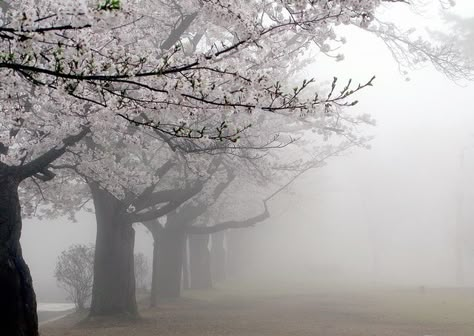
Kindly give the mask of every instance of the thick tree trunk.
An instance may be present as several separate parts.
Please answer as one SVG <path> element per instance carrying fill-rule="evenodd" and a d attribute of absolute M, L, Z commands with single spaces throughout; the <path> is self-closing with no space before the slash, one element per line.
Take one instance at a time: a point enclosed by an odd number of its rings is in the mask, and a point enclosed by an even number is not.
<path fill-rule="evenodd" d="M 226 279 L 226 251 L 224 246 L 225 232 L 218 232 L 220 233 L 213 234 L 211 240 L 211 268 L 212 280 L 218 282 Z"/>
<path fill-rule="evenodd" d="M 210 253 L 208 248 L 209 240 L 209 235 L 189 235 L 189 240 L 190 271 L 191 289 L 208 289 L 212 288 L 211 272 L 210 263 Z"/>
<path fill-rule="evenodd" d="M 159 231 L 159 235 L 155 235 L 153 273 L 152 282 L 151 305 L 156 306 L 160 300 L 177 298 L 180 296 L 184 245 L 186 237 L 185 233 L 183 229 L 172 226 Z"/>
<path fill-rule="evenodd" d="M 121 202 L 95 185 L 91 185 L 97 221 L 97 231 L 94 266 L 94 277 L 90 317 L 105 315 L 125 315 L 134 319 L 138 314 L 135 293 L 134 258 L 134 247 L 135 233 L 131 223 L 125 222 Z"/>
<path fill-rule="evenodd" d="M 3 167 L 0 167 L 0 335 L 11 336 L 38 336 L 38 326 L 36 306 L 36 299 L 32 284 L 32 281 L 29 269 L 22 256 L 22 252 L 20 244 L 20 238 L 22 226 L 21 211 L 18 193 L 18 185 L 20 181 L 14 175 L 7 172 L 2 172 Z"/>

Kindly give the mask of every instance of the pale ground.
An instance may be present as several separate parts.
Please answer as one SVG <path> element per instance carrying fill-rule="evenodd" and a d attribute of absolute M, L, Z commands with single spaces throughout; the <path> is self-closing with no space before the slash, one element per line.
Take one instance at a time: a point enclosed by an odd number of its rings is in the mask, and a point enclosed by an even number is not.
<path fill-rule="evenodd" d="M 252 336 L 276 336 L 280 335 L 307 336 L 474 336 L 474 289 L 370 289 L 344 290 L 326 289 L 312 290 L 305 288 L 273 290 L 255 288 L 243 290 L 223 288 L 205 292 L 187 291 L 185 297 L 174 302 L 163 303 L 158 309 L 152 310 L 142 307 L 141 312 L 142 319 L 137 322 L 122 320 L 105 320 L 84 324 L 76 324 L 78 317 L 70 316 L 62 320 L 50 323 L 42 327 L 41 336 L 166 336 L 170 335 L 185 336 L 209 336 L 213 335 Z"/>

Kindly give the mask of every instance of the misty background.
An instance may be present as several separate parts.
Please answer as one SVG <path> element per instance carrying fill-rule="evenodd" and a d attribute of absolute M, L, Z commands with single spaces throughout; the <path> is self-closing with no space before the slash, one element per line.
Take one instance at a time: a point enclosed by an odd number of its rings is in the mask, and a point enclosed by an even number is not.
<path fill-rule="evenodd" d="M 352 31 L 344 48 L 345 60 L 339 63 L 315 55 L 316 63 L 303 71 L 306 76 L 331 79 L 333 75 L 345 80 L 353 78 L 354 82 L 364 82 L 376 74 L 375 86 L 360 93 L 360 104 L 353 108 L 362 113 L 370 113 L 377 121 L 377 125 L 367 130 L 373 137 L 370 150 L 356 148 L 330 159 L 325 167 L 309 171 L 270 203 L 271 219 L 241 233 L 249 252 L 244 269 L 256 279 L 270 277 L 284 281 L 299 281 L 325 278 L 343 283 L 345 279 L 353 283 L 416 286 L 474 286 L 474 211 L 471 205 L 474 198 L 474 84 L 455 83 L 430 67 L 403 74 L 381 41 L 374 37 Z M 58 255 L 72 244 L 95 244 L 95 220 L 92 214 L 80 213 L 75 224 L 66 218 L 57 220 L 24 219 L 22 242 L 24 255 L 30 266 L 39 302 L 64 301 L 66 294 L 55 285 L 54 270 Z M 435 28 L 440 19 L 438 12 L 410 12 L 402 14 L 408 26 Z M 152 239 L 143 227 L 137 225 L 135 251 L 145 253 L 151 261 Z M 459 2 L 453 13 L 469 17 L 474 16 L 474 2 L 465 0 Z"/>

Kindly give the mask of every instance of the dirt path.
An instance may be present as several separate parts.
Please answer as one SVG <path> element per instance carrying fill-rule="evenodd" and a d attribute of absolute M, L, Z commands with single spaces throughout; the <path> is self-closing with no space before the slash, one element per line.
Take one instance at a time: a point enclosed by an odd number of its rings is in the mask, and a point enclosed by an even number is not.
<path fill-rule="evenodd" d="M 57 336 L 61 335 L 80 336 L 166 336 L 170 335 L 187 336 L 209 336 L 213 335 L 246 336 L 276 336 L 280 335 L 311 336 L 474 336 L 474 307 L 466 295 L 437 294 L 397 293 L 393 292 L 372 294 L 362 293 L 340 293 L 300 295 L 265 295 L 260 297 L 230 294 L 190 295 L 195 298 L 184 298 L 172 303 L 163 304 L 158 310 L 145 309 L 141 312 L 143 319 L 138 323 L 119 321 L 98 321 L 93 325 L 70 327 L 71 321 L 63 321 L 43 327 L 42 336 Z"/>

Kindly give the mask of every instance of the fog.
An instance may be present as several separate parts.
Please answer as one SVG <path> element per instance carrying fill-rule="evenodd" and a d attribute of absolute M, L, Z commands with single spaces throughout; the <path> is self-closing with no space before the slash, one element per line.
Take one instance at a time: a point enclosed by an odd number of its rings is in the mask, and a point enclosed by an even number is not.
<path fill-rule="evenodd" d="M 222 101 L 212 100 L 201 91 L 192 108 L 182 102 L 190 97 L 177 83 L 154 87 L 148 82 L 133 83 L 120 77 L 117 83 L 130 85 L 137 93 L 108 86 L 99 95 L 122 92 L 111 100 L 155 103 L 154 92 L 167 97 L 158 100 L 159 121 L 149 121 L 146 113 L 132 120 L 128 113 L 119 114 L 128 126 L 118 126 L 103 116 L 94 115 L 78 129 L 92 133 L 70 152 L 65 140 L 63 157 L 32 175 L 25 189 L 40 191 L 21 194 L 22 208 L 21 248 L 33 280 L 41 326 L 46 323 L 45 335 L 56 336 L 71 327 L 74 335 L 84 335 L 83 326 L 96 328 L 91 335 L 102 335 L 104 325 L 127 334 L 130 320 L 147 330 L 136 335 L 172 334 L 195 335 L 284 335 L 319 331 L 325 336 L 391 335 L 463 336 L 472 330 L 474 271 L 474 127 L 473 80 L 455 77 L 425 61 L 415 64 L 387 47 L 387 41 L 364 28 L 365 13 L 358 28 L 334 23 L 336 35 L 346 37 L 348 42 L 330 38 L 338 48 L 325 54 L 319 43 L 281 68 L 281 75 L 272 60 L 260 66 L 256 60 L 275 57 L 257 53 L 275 40 L 256 43 L 244 57 L 231 58 L 232 80 L 225 80 L 227 68 L 213 69 L 223 79 L 212 83 L 209 96 L 220 90 L 233 92 Z M 397 34 L 413 27 L 422 37 L 442 43 L 451 43 L 453 30 L 463 51 L 472 53 L 474 24 L 463 37 L 454 29 L 457 21 L 469 25 L 474 18 L 474 1 L 461 0 L 447 12 L 429 2 L 415 1 L 416 7 L 381 3 L 376 19 L 397 21 Z M 73 270 L 81 275 L 91 273 L 86 298 L 82 304 L 56 279 L 61 257 L 73 245 L 92 249 L 95 259 Z M 205 56 L 198 43 L 218 48 L 210 42 L 238 37 L 212 26 L 206 34 L 199 29 L 188 34 L 180 26 L 197 15 L 181 13 L 179 24 L 162 23 L 180 32 L 175 53 L 196 54 L 207 62 L 218 58 L 221 52 Z M 307 105 L 293 109 L 302 116 L 287 120 L 286 108 L 299 98 L 297 84 L 292 98 L 276 108 L 280 80 L 287 80 L 282 89 L 311 77 L 331 94 L 308 105 L 322 109 L 306 114 Z M 239 96 L 255 88 L 243 88 L 251 71 L 241 77 L 237 76 L 243 58 L 246 66 L 276 77 L 276 89 L 258 86 L 256 97 L 270 95 L 270 108 Z M 342 110 L 349 108 L 354 116 L 369 114 L 377 122 L 373 125 L 361 119 L 345 119 L 341 113 L 341 129 L 325 121 L 337 115 L 331 109 L 333 103 Z M 325 154 L 324 144 L 307 145 L 325 138 L 329 132 L 328 147 L 337 149 L 347 141 L 348 149 L 335 151 L 323 163 L 309 160 Z M 8 150 L 19 151 L 14 162 L 32 159 L 22 152 L 23 143 L 6 147 L 0 137 L 0 158 L 7 157 Z M 58 149 L 52 139 L 68 139 L 53 129 L 73 127 L 47 121 L 43 127 L 51 132 L 51 151 Z M 22 128 L 23 119 L 17 118 L 15 126 L 0 122 L 0 129 L 14 144 L 15 127 Z M 32 154 L 42 153 L 42 127 L 31 140 Z M 230 135 L 226 118 L 252 123 Z M 348 80 L 353 81 L 348 99 L 331 98 Z M 206 79 L 182 76 L 189 87 L 210 85 Z M 137 256 L 145 255 L 144 276 L 139 282 Z M 119 3 L 105 1 L 97 11 L 121 8 Z M 206 114 L 188 129 L 186 118 L 195 119 L 195 109 Z M 41 184 L 54 178 L 59 181 L 57 189 Z M 62 98 L 59 94 L 44 104 L 49 108 Z M 87 112 L 94 100 L 82 98 L 89 103 L 81 107 Z M 48 213 L 40 220 L 35 211 L 39 209 Z M 260 328 L 260 324 L 274 328 L 270 334 Z M 183 109 L 183 119 L 171 108 Z M 358 104 L 348 103 L 355 92 Z M 286 316 L 291 322 L 277 319 L 273 316 Z M 56 215 L 74 211 L 73 217 Z M 373 85 L 363 85 L 374 75 Z M 231 95 L 238 97 L 234 103 L 227 101 Z M 30 207 L 36 200 L 38 208 L 32 212 Z M 76 312 L 66 303 L 74 301 Z M 138 58 L 145 69 L 146 58 Z M 49 169 L 59 173 L 50 178 Z M 224 111 L 217 118 L 214 109 Z M 304 68 L 293 69 L 300 61 Z M 160 67 L 156 78 L 163 75 Z"/>
<path fill-rule="evenodd" d="M 345 60 L 338 63 L 316 56 L 316 63 L 306 70 L 315 76 L 332 75 L 362 81 L 374 73 L 377 77 L 374 85 L 363 96 L 355 109 L 369 113 L 376 118 L 378 124 L 367 131 L 374 136 L 369 150 L 357 148 L 329 160 L 324 167 L 309 171 L 270 203 L 271 219 L 238 234 L 243 236 L 246 251 L 242 276 L 253 281 L 270 279 L 274 282 L 334 281 L 340 284 L 449 287 L 474 285 L 474 229 L 470 204 L 474 197 L 474 117 L 472 100 L 473 84 L 454 82 L 428 66 L 402 74 L 384 44 L 368 34 L 351 32 L 350 40 L 344 48 Z M 93 214 L 83 213 L 78 214 L 76 223 L 64 218 L 55 220 L 25 220 L 22 236 L 23 251 L 31 269 L 39 301 L 64 301 L 65 293 L 57 285 L 53 275 L 57 256 L 71 244 L 93 244 L 95 240 L 95 220 Z M 138 224 L 135 251 L 145 253 L 151 260 L 153 242 L 150 234 Z M 404 11 L 407 25 L 429 23 L 434 14 L 427 13 L 417 14 Z M 459 1 L 456 11 L 460 13 L 474 13 L 474 5 L 469 1 Z"/>
<path fill-rule="evenodd" d="M 291 194 L 279 198 L 273 221 L 256 230 L 263 232 L 258 238 L 260 249 L 254 255 L 263 256 L 253 271 L 265 269 L 265 265 L 273 265 L 272 271 L 282 276 L 299 278 L 307 275 L 314 279 L 328 274 L 328 268 L 334 271 L 331 281 L 385 285 L 422 286 L 472 286 L 474 282 L 473 216 L 471 212 L 474 154 L 474 116 L 472 112 L 472 94 L 474 87 L 468 83 L 455 83 L 432 69 L 425 68 L 402 75 L 387 50 L 380 41 L 368 40 L 361 34 L 356 40 L 352 34 L 345 61 L 335 66 L 331 63 L 316 67 L 315 72 L 324 68 L 337 75 L 353 74 L 360 80 L 369 73 L 377 74 L 376 85 L 371 90 L 372 99 L 362 100 L 357 108 L 371 113 L 377 119 L 377 125 L 368 131 L 374 135 L 370 150 L 354 150 L 342 157 L 332 158 L 325 167 L 309 173 L 291 187 Z M 459 13 L 473 13 L 474 7 L 466 2 L 460 3 Z M 278 226 L 278 233 L 272 234 L 273 226 Z M 407 13 L 407 24 L 414 24 Z"/>

